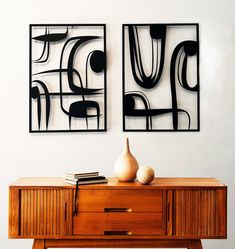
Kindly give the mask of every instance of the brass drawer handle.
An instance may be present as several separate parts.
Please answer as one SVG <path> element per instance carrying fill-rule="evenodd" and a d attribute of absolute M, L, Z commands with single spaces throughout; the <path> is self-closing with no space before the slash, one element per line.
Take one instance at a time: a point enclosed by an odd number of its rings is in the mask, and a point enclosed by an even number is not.
<path fill-rule="evenodd" d="M 132 232 L 128 231 L 104 231 L 104 235 L 117 235 L 122 236 L 120 235 L 131 236 L 132 234 Z"/>
<path fill-rule="evenodd" d="M 132 212 L 132 209 L 130 208 L 104 208 L 104 212 Z"/>

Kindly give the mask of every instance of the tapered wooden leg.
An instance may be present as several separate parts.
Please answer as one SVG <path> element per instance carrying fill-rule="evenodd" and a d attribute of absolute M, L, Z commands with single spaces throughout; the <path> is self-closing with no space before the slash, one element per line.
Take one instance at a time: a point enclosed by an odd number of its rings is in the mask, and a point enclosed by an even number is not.
<path fill-rule="evenodd" d="M 202 245 L 201 240 L 193 240 L 192 239 L 191 244 L 189 249 L 203 249 Z"/>
<path fill-rule="evenodd" d="M 45 240 L 41 239 L 34 239 L 33 245 L 32 249 L 47 249 L 45 244 Z"/>

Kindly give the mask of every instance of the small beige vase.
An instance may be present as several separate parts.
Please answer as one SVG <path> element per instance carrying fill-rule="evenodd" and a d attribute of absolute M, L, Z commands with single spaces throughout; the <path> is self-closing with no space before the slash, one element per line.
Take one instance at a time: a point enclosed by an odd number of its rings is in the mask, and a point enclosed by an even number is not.
<path fill-rule="evenodd" d="M 129 140 L 130 139 L 126 138 L 123 151 L 121 155 L 119 156 L 115 162 L 114 169 L 115 174 L 119 181 L 130 182 L 135 180 L 138 169 L 139 168 L 138 163 L 134 156 L 131 153 L 129 147 Z"/>

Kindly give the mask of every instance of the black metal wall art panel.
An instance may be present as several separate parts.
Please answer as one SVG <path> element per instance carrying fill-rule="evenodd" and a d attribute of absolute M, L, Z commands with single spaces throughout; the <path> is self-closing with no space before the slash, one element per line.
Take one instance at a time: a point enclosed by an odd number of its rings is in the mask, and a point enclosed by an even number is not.
<path fill-rule="evenodd" d="M 105 24 L 32 24 L 30 26 L 30 87 L 29 91 L 30 115 L 29 127 L 30 132 L 67 132 L 82 131 L 86 132 L 93 131 L 106 131 L 106 29 Z"/>
<path fill-rule="evenodd" d="M 180 24 L 173 23 L 171 24 L 124 24 L 122 28 L 123 36 L 123 131 L 200 131 L 199 84 L 199 25 L 194 23 Z"/>

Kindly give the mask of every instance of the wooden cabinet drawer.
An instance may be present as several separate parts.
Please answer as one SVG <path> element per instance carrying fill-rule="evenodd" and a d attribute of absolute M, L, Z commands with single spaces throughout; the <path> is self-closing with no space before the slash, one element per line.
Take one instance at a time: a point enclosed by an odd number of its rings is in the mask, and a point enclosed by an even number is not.
<path fill-rule="evenodd" d="M 74 216 L 73 229 L 73 234 L 76 235 L 163 235 L 163 224 L 162 213 L 91 213 L 80 213 L 76 216 Z"/>
<path fill-rule="evenodd" d="M 85 190 L 79 189 L 77 201 L 78 209 L 78 213 L 85 212 L 108 212 L 109 210 L 114 211 L 115 208 L 120 209 L 119 212 L 123 210 L 128 212 L 162 212 L 163 206 L 163 194 L 162 190 Z"/>

